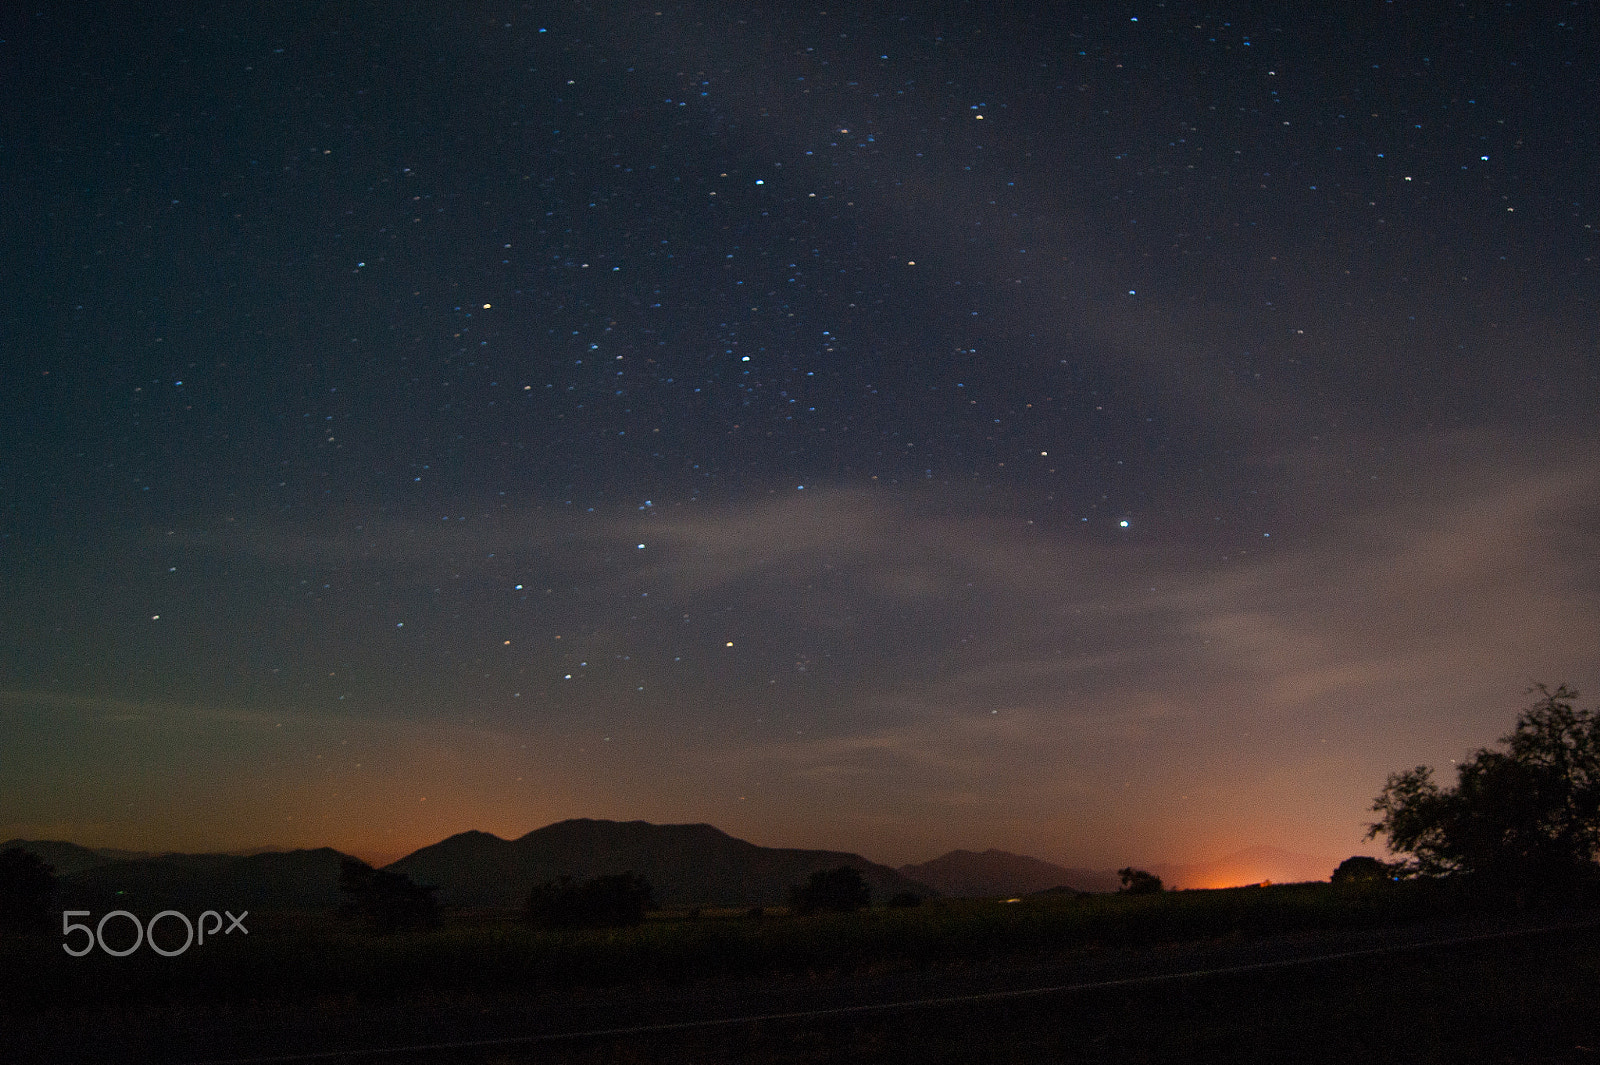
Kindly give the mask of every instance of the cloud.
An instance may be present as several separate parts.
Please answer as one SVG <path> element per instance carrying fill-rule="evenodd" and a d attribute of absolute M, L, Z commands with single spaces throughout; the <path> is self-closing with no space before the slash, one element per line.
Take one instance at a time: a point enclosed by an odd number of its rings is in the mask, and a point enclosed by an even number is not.
<path fill-rule="evenodd" d="M 1270 537 L 1217 534 L 1210 521 L 1177 516 L 1158 536 L 1100 537 L 1069 522 L 1053 528 L 955 491 L 863 491 L 822 484 L 745 503 L 684 505 L 569 516 L 549 507 L 439 523 L 392 521 L 314 530 L 284 524 L 212 541 L 214 551 L 254 560 L 280 585 L 296 586 L 305 566 L 342 566 L 345 587 L 369 576 L 393 602 L 430 604 L 444 587 L 464 622 L 400 640 L 386 610 L 328 617 L 330 633 L 377 618 L 394 641 L 394 690 L 364 703 L 415 725 L 416 757 L 479 749 L 458 723 L 488 704 L 487 722 L 518 742 L 542 736 L 553 750 L 582 747 L 593 730 L 614 734 L 617 770 L 663 803 L 717 780 L 766 780 L 771 787 L 882 809 L 989 810 L 997 817 L 1094 808 L 1119 825 L 1238 826 L 1243 811 L 1355 843 L 1369 797 L 1391 769 L 1452 758 L 1507 731 L 1529 681 L 1594 683 L 1592 634 L 1600 629 L 1600 564 L 1591 548 L 1600 525 L 1600 461 L 1576 449 L 1560 452 L 1482 432 L 1267 456 L 1258 465 L 1280 496 Z M 405 702 L 420 680 L 437 695 Z M 507 596 L 526 580 L 531 599 Z"/>
<path fill-rule="evenodd" d="M 1085 803 L 1128 780 L 1145 782 L 1144 809 L 1189 809 L 1200 824 L 1200 802 L 1220 823 L 1237 821 L 1237 810 L 1285 806 L 1357 836 L 1367 800 L 1389 770 L 1421 761 L 1441 762 L 1508 730 L 1530 680 L 1592 682 L 1592 634 L 1600 629 L 1600 563 L 1591 551 L 1600 468 L 1581 454 L 1559 464 L 1489 460 L 1493 440 L 1463 436 L 1417 443 L 1392 459 L 1413 474 L 1342 500 L 1313 471 L 1300 474 L 1311 520 L 1244 554 L 1177 542 L 1147 548 L 1040 535 L 1012 518 L 968 512 L 923 513 L 906 501 L 849 492 L 764 503 L 729 521 L 680 519 L 665 536 L 656 577 L 787 629 L 796 641 L 829 625 L 828 613 L 900 618 L 841 705 L 818 706 L 805 733 L 742 740 L 736 758 L 881 803 L 927 802 L 1046 809 L 1055 800 Z M 834 572 L 825 611 L 795 589 Z"/>
<path fill-rule="evenodd" d="M 1450 445 L 1468 452 L 1481 451 L 1486 441 L 1461 438 L 1422 445 L 1406 456 L 1415 471 L 1374 504 L 1330 519 L 1327 526 L 1232 570 L 1200 574 L 1179 586 L 1171 605 L 1217 675 L 1251 678 L 1268 699 L 1287 708 L 1309 706 L 1328 696 L 1387 699 L 1396 710 L 1426 707 L 1448 713 L 1448 702 L 1525 681 L 1530 671 L 1577 666 L 1600 615 L 1594 593 L 1600 561 L 1583 547 L 1582 530 L 1591 527 L 1600 471 L 1593 462 L 1575 461 L 1539 468 L 1509 463 L 1440 461 L 1437 452 Z"/>

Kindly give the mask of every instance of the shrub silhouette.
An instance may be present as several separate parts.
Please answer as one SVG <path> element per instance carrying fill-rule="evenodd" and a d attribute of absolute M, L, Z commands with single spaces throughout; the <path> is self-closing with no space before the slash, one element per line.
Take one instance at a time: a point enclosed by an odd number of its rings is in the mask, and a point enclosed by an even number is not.
<path fill-rule="evenodd" d="M 354 858 L 346 857 L 341 860 L 340 891 L 348 895 L 339 912 L 346 916 L 367 918 L 378 933 L 386 934 L 402 930 L 436 927 L 439 923 L 438 905 L 434 895 L 437 890 L 435 886 L 419 886 L 403 873 L 376 869 Z"/>
<path fill-rule="evenodd" d="M 49 926 L 50 910 L 57 884 L 53 867 L 34 854 L 14 846 L 0 853 L 0 927 L 22 930 L 46 930 Z"/>
<path fill-rule="evenodd" d="M 871 891 L 860 872 L 848 866 L 841 866 L 836 868 L 812 873 L 806 885 L 790 887 L 790 904 L 797 913 L 809 914 L 819 910 L 838 912 L 850 912 L 864 908 L 870 904 Z"/>
<path fill-rule="evenodd" d="M 1131 894 L 1145 894 L 1162 892 L 1164 888 L 1161 878 L 1146 871 L 1129 867 L 1117 871 L 1121 881 L 1120 893 Z"/>
<path fill-rule="evenodd" d="M 577 884 L 568 876 L 534 886 L 524 909 L 529 921 L 549 927 L 632 927 L 643 923 L 645 912 L 656 908 L 653 887 L 642 877 L 631 872 L 597 877 Z"/>
<path fill-rule="evenodd" d="M 1480 749 L 1458 766 L 1456 787 L 1439 788 L 1426 765 L 1392 775 L 1371 808 L 1381 817 L 1369 827 L 1368 838 L 1386 834 L 1389 851 L 1411 855 L 1403 870 L 1430 877 L 1464 877 L 1489 888 L 1517 893 L 1564 887 L 1600 878 L 1600 720 L 1593 711 L 1574 708 L 1577 692 L 1562 684 L 1554 690 L 1538 683 L 1528 692 L 1542 697 L 1518 717 L 1514 730 L 1499 741 L 1505 750 Z"/>
<path fill-rule="evenodd" d="M 1397 866 L 1369 856 L 1353 856 L 1340 863 L 1330 878 L 1332 883 L 1344 883 L 1378 881 L 1386 881 L 1398 878 L 1400 871 Z"/>

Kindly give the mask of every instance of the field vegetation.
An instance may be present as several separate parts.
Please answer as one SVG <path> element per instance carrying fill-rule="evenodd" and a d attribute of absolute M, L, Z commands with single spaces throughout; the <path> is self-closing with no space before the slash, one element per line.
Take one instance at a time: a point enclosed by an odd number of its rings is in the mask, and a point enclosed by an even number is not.
<path fill-rule="evenodd" d="M 128 1005 L 305 1003 L 327 999 L 383 1001 L 418 993 L 498 993 L 519 990 L 560 992 L 623 985 L 657 988 L 712 981 L 886 973 L 978 964 L 1040 962 L 1117 949 L 1390 926 L 1479 910 L 1489 904 L 1447 881 L 1413 880 L 1288 885 L 1202 891 L 1033 896 L 1019 900 L 929 900 L 916 907 L 896 906 L 803 915 L 786 910 L 656 910 L 635 927 L 601 929 L 540 926 L 513 912 L 447 914 L 439 926 L 377 935 L 369 924 L 326 913 L 285 912 L 252 914 L 249 935 L 220 936 L 170 959 L 144 949 L 124 957 L 66 955 L 59 933 L 8 932 L 0 943 L 0 1011 L 51 1009 L 67 1004 Z"/>

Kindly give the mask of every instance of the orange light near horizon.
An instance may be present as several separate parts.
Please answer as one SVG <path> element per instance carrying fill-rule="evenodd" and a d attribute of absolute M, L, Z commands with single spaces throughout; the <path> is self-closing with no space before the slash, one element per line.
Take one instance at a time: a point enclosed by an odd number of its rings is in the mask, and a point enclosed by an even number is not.
<path fill-rule="evenodd" d="M 1187 890 L 1218 890 L 1247 887 L 1263 887 L 1270 886 L 1274 883 L 1271 879 L 1259 880 L 1253 880 L 1234 877 L 1224 877 L 1210 880 L 1203 883 L 1174 885 L 1174 889 Z"/>

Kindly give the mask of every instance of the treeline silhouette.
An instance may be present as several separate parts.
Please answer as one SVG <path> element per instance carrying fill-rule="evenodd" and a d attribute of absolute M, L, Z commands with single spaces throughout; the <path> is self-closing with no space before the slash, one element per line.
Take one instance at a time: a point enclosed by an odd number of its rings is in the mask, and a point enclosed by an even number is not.
<path fill-rule="evenodd" d="M 634 927 L 643 922 L 646 912 L 656 908 L 654 888 L 641 876 L 628 872 L 602 876 L 576 882 L 569 875 L 535 886 L 531 891 L 524 909 L 527 919 L 537 925 L 558 928 Z"/>
<path fill-rule="evenodd" d="M 643 877 L 631 871 L 579 880 L 565 876 L 533 886 L 523 908 L 523 916 L 532 925 L 548 928 L 595 929 L 640 926 L 648 912 L 658 909 L 654 887 Z M 379 934 L 436 927 L 441 921 L 434 887 L 415 884 L 407 875 L 394 871 L 378 870 L 357 859 L 347 858 L 341 866 L 340 889 L 348 897 L 338 910 L 342 916 L 363 919 Z M 792 886 L 789 893 L 790 910 L 802 916 L 820 912 L 849 913 L 868 907 L 871 901 L 871 889 L 858 869 L 844 866 L 812 873 L 806 884 Z M 913 892 L 900 892 L 887 903 L 896 908 L 916 906 L 923 900 Z M 752 907 L 747 914 L 755 918 L 766 915 L 763 907 Z"/>

